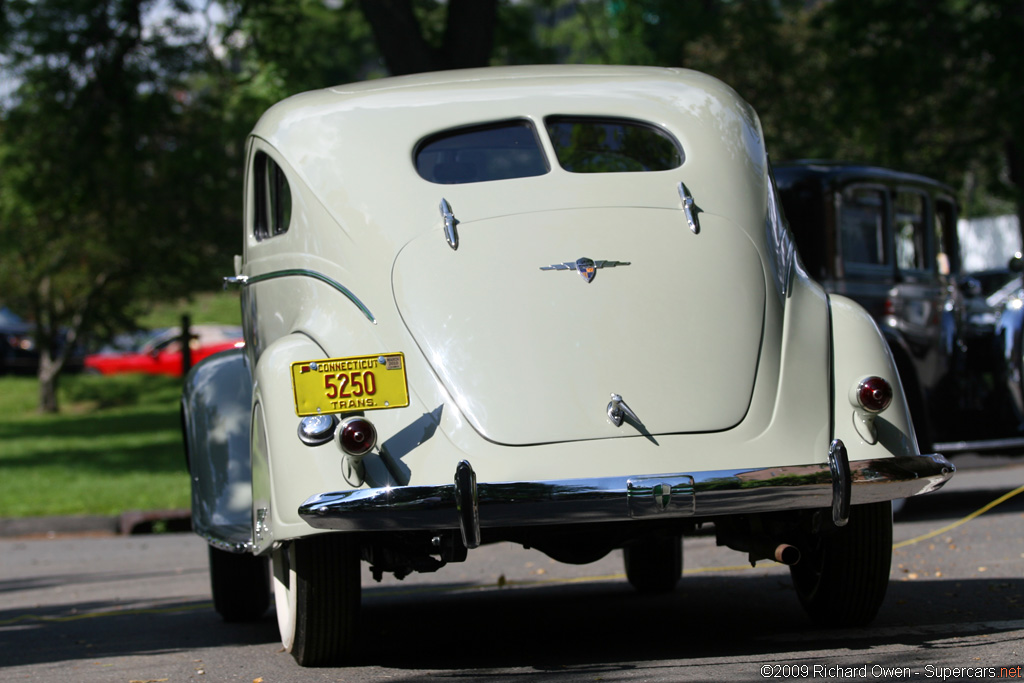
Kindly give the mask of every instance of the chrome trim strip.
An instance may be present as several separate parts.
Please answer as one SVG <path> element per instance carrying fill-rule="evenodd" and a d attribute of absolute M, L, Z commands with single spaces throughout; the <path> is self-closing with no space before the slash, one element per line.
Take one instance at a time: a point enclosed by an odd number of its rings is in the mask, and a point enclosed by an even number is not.
<path fill-rule="evenodd" d="M 225 535 L 216 533 L 210 529 L 201 529 L 195 528 L 194 532 L 212 546 L 219 549 L 236 554 L 248 553 L 254 549 L 254 545 L 251 540 L 243 540 L 240 538 L 229 538 Z"/>
<path fill-rule="evenodd" d="M 375 317 L 362 301 L 343 285 L 329 277 L 316 271 L 305 269 L 286 269 L 257 275 L 247 276 L 243 275 L 224 277 L 225 284 L 234 284 L 246 286 L 278 278 L 296 276 L 313 278 L 332 287 L 341 293 L 357 306 L 367 319 L 376 324 Z"/>
<path fill-rule="evenodd" d="M 1008 438 L 1003 438 L 986 440 L 964 441 L 935 443 L 933 447 L 944 452 L 958 452 L 989 451 L 1003 449 L 1008 449 L 1024 447 L 1024 437 L 1012 437 Z"/>
<path fill-rule="evenodd" d="M 707 517 L 798 509 L 829 508 L 833 503 L 833 483 L 828 463 L 809 465 L 743 470 L 724 470 L 689 473 L 531 482 L 480 483 L 476 484 L 480 527 L 489 528 L 592 522 L 627 521 L 637 516 L 638 502 L 632 499 L 650 490 L 651 504 L 643 508 L 643 517 Z M 353 531 L 362 530 L 383 531 L 453 529 L 461 528 L 454 483 L 449 485 L 370 488 L 313 495 L 298 508 L 299 515 L 314 528 Z M 903 498 L 936 490 L 952 476 L 956 468 L 940 454 L 859 460 L 849 464 L 852 505 Z M 663 498 L 669 492 L 680 499 L 676 505 Z"/>

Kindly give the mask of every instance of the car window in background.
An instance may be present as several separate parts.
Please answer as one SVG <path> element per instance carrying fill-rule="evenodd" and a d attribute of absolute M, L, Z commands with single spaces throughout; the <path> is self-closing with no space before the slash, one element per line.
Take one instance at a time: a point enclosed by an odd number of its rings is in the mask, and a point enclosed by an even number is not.
<path fill-rule="evenodd" d="M 555 150 L 559 163 L 565 170 L 576 173 L 636 172 L 672 170 L 683 163 L 683 153 L 677 142 L 665 132 L 653 125 L 634 121 L 585 117 L 553 116 L 545 118 L 546 128 Z"/>
<path fill-rule="evenodd" d="M 9 326 L 24 324 L 22 319 L 16 314 L 11 311 L 8 308 L 4 307 L 0 309 L 0 325 Z"/>
<path fill-rule="evenodd" d="M 937 198 L 935 202 L 935 218 L 934 222 L 936 253 L 936 267 L 940 275 L 947 276 L 958 270 L 960 259 L 956 249 L 956 233 L 957 227 L 956 218 L 957 214 L 955 204 L 951 199 L 943 198 Z"/>
<path fill-rule="evenodd" d="M 534 127 L 529 121 L 517 120 L 469 128 L 462 128 L 436 134 L 425 139 L 415 150 L 416 171 L 427 181 L 442 184 L 458 184 L 537 176 L 548 173 L 549 168 Z"/>
<path fill-rule="evenodd" d="M 844 189 L 841 196 L 838 218 L 843 259 L 846 264 L 869 265 L 886 265 L 890 263 L 888 245 L 885 236 L 885 195 L 882 189 L 872 187 L 852 186 Z"/>
<path fill-rule="evenodd" d="M 901 190 L 896 193 L 894 204 L 895 245 L 897 266 L 901 270 L 928 270 L 928 265 L 926 249 L 927 242 L 926 219 L 926 196 L 917 192 Z"/>

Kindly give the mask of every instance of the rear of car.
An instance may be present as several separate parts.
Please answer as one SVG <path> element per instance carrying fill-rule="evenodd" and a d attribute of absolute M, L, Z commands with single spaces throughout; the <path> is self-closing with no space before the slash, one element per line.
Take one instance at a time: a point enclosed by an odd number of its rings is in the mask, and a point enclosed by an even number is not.
<path fill-rule="evenodd" d="M 780 210 L 757 116 L 731 89 L 710 77 L 682 70 L 614 67 L 531 67 L 428 74 L 332 88 L 288 99 L 265 114 L 250 137 L 245 243 L 232 280 L 241 285 L 246 351 L 191 373 L 184 396 L 186 440 L 195 477 L 194 519 L 222 563 L 221 553 L 251 553 L 251 583 L 259 584 L 262 558 L 270 558 L 283 643 L 302 665 L 344 660 L 353 654 L 360 558 L 378 574 L 436 570 L 482 544 L 507 540 L 535 547 L 563 562 L 587 563 L 623 547 L 628 579 L 640 592 L 672 591 L 682 572 L 682 535 L 712 523 L 720 542 L 749 555 L 792 564 L 801 601 L 817 621 L 847 624 L 869 621 L 884 597 L 891 535 L 890 500 L 939 488 L 954 471 L 941 455 L 920 456 L 892 359 L 870 317 L 848 298 L 828 295 L 804 273 Z M 204 392 L 251 386 L 243 399 L 252 418 L 230 438 L 213 443 L 218 421 Z M 226 618 L 243 616 L 231 605 L 252 605 L 214 568 L 215 601 Z M 876 560 L 848 562 L 836 547 L 861 546 Z"/>

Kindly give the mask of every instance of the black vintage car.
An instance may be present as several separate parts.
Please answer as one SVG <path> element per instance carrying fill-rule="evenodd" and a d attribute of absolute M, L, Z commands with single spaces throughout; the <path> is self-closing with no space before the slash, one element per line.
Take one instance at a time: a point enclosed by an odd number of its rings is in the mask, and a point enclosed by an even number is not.
<path fill-rule="evenodd" d="M 11 373 L 28 373 L 35 372 L 38 362 L 38 355 L 35 345 L 33 326 L 6 307 L 0 307 L 0 374 Z"/>
<path fill-rule="evenodd" d="M 34 324 L 25 320 L 3 305 L 0 309 L 0 375 L 9 374 L 31 375 L 38 372 L 40 356 L 36 341 L 36 329 Z M 80 345 L 71 349 L 64 366 L 64 372 L 80 372 L 83 367 L 84 350 Z M 63 346 L 64 340 L 59 339 L 58 344 Z"/>
<path fill-rule="evenodd" d="M 1004 415 L 997 419 L 987 408 L 997 395 L 976 381 L 979 373 L 991 370 L 988 359 L 971 364 L 972 352 L 980 359 L 991 358 L 992 339 L 966 339 L 962 318 L 962 300 L 956 281 L 960 261 L 957 234 L 957 205 L 953 189 L 927 177 L 878 167 L 834 162 L 802 161 L 776 165 L 775 172 L 784 209 L 806 269 L 830 291 L 846 295 L 862 304 L 876 321 L 892 351 L 905 390 L 921 448 L 949 451 L 960 450 L 962 440 L 980 440 L 1003 431 Z M 980 423 L 974 414 L 990 417 Z"/>

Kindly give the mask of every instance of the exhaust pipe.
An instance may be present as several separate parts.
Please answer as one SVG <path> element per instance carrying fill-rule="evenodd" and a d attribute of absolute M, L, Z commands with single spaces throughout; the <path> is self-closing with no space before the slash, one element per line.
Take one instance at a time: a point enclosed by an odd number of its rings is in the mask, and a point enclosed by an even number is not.
<path fill-rule="evenodd" d="M 801 557 L 801 552 L 796 546 L 786 543 L 775 544 L 770 541 L 751 543 L 748 547 L 748 559 L 753 567 L 759 559 L 772 559 L 781 564 L 789 566 L 796 565 L 799 561 Z"/>
<path fill-rule="evenodd" d="M 795 565 L 799 562 L 801 555 L 800 550 L 795 546 L 786 543 L 782 543 L 775 548 L 774 555 L 774 559 L 780 563 L 789 566 Z"/>

